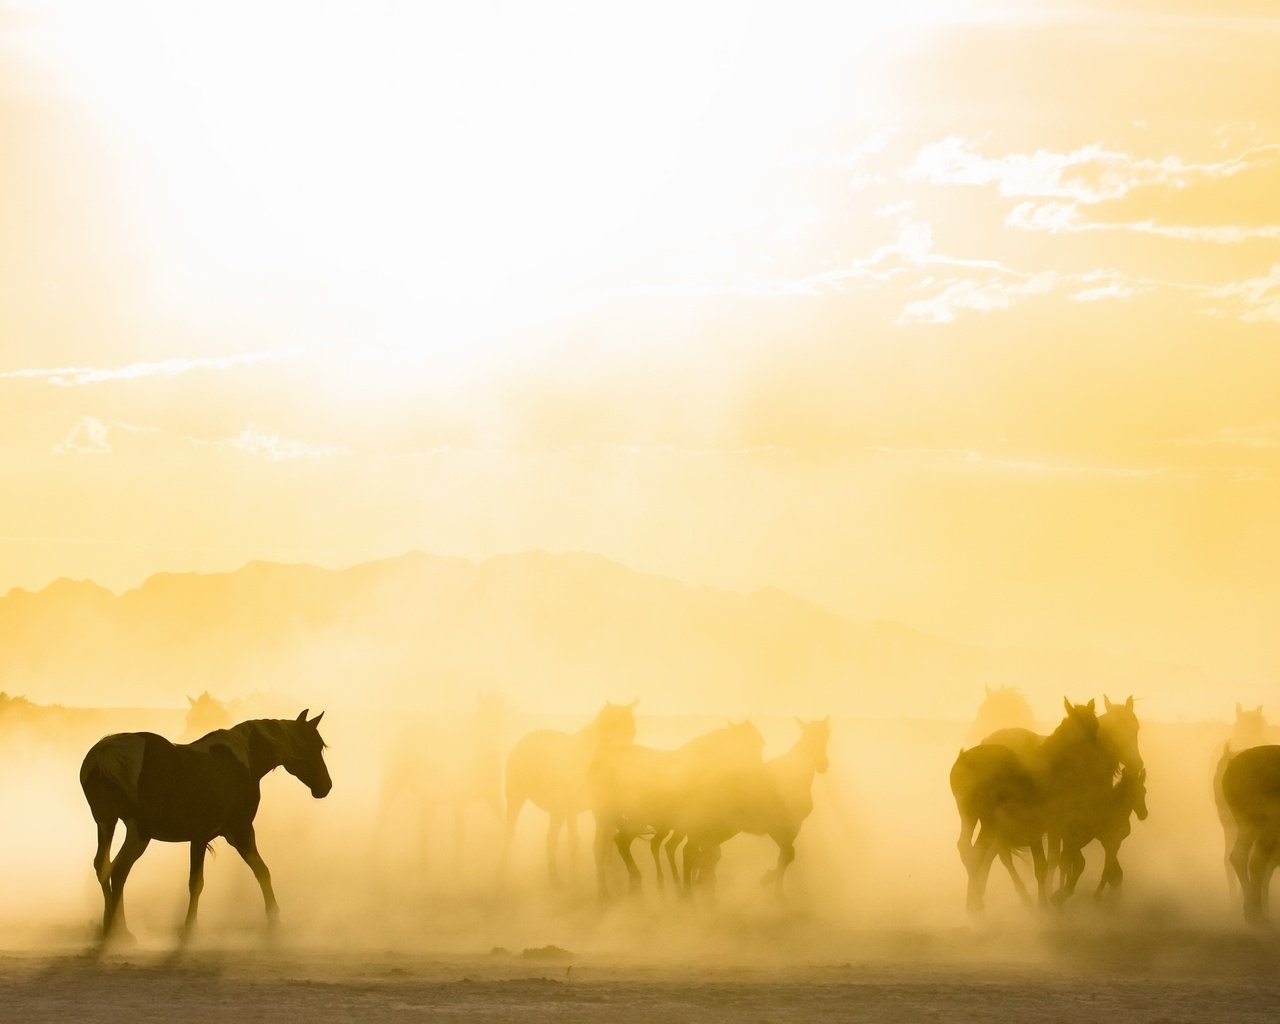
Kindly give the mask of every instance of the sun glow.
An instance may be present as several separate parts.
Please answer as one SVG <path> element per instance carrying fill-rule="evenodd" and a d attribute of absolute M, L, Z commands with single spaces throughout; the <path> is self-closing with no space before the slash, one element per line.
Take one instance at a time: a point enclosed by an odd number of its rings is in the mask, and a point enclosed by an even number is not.
<path fill-rule="evenodd" d="M 750 270 L 743 262 L 760 232 L 782 237 L 807 223 L 789 196 L 780 168 L 836 110 L 875 115 L 875 91 L 848 62 L 850 52 L 872 59 L 912 23 L 938 14 L 938 4 L 900 5 L 890 12 L 809 5 L 810 20 L 730 5 L 649 5 L 644 10 L 587 4 L 483 5 L 229 3 L 210 6 L 56 3 L 28 31 L 28 42 L 106 133 L 149 225 L 158 278 L 168 294 L 208 301 L 237 289 L 295 291 L 338 308 L 359 307 L 364 338 L 456 345 L 618 290 L 721 285 Z"/>

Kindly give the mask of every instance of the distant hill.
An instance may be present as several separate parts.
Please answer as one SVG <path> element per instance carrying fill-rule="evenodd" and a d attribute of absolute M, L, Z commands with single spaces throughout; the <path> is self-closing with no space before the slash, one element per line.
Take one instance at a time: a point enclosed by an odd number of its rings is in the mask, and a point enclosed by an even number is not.
<path fill-rule="evenodd" d="M 1020 685 L 1040 714 L 1055 717 L 1063 694 L 1174 698 L 1206 693 L 1210 682 L 1195 670 L 1075 653 L 980 650 L 891 623 L 854 624 L 784 592 L 769 589 L 745 595 L 641 573 L 594 555 L 529 552 L 473 562 L 415 552 L 342 570 L 258 562 L 221 574 L 159 574 L 119 597 L 89 581 L 60 580 L 36 593 L 15 589 L 0 599 L 0 690 L 37 700 L 89 706 L 174 705 L 205 689 L 225 698 L 266 690 L 301 694 L 314 703 L 425 707 L 465 707 L 476 689 L 500 690 L 517 706 L 574 712 L 639 697 L 651 713 L 827 713 L 943 718 L 971 716 L 987 683 Z"/>

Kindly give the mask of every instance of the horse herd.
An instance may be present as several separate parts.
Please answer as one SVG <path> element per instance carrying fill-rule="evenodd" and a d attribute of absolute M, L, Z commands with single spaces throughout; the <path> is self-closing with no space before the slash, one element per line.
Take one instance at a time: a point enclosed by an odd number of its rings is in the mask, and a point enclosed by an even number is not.
<path fill-rule="evenodd" d="M 1051 734 L 1043 737 L 1025 726 L 998 729 L 985 735 L 978 744 L 961 750 L 950 771 L 950 784 L 961 822 L 957 848 L 968 877 L 967 906 L 973 912 L 982 910 L 989 871 L 998 856 L 1024 902 L 1032 899 L 1012 860 L 1015 852 L 1026 849 L 1031 855 L 1039 902 L 1061 903 L 1072 895 L 1085 866 L 1083 849 L 1097 839 L 1106 857 L 1095 896 L 1120 889 L 1123 875 L 1118 858 L 1119 847 L 1131 830 L 1131 818 L 1146 819 L 1146 771 L 1138 744 L 1139 725 L 1132 696 L 1116 705 L 1104 696 L 1105 711 L 1098 716 L 1094 701 L 1077 705 L 1064 698 L 1065 717 Z M 1261 706 L 1250 713 L 1237 704 L 1235 732 L 1223 750 L 1214 775 L 1214 794 L 1225 835 L 1229 881 L 1240 885 L 1245 919 L 1254 924 L 1266 921 L 1269 884 L 1280 854 L 1280 746 L 1267 744 Z"/>
<path fill-rule="evenodd" d="M 469 758 L 421 757 L 423 751 L 445 749 L 441 738 L 408 731 L 388 756 L 386 778 L 405 791 L 430 792 L 453 807 L 460 855 L 462 802 L 482 798 L 505 823 L 498 879 L 505 878 L 519 816 L 527 803 L 547 812 L 546 869 L 552 887 L 560 885 L 559 836 L 567 830 L 570 861 L 576 861 L 578 819 L 586 811 L 595 817 L 594 858 L 598 894 L 609 895 L 608 866 L 616 849 L 634 892 L 642 882 L 631 847 L 639 837 L 648 842 L 659 889 L 670 883 L 681 895 L 713 891 L 723 845 L 740 832 L 767 836 L 777 845 L 777 862 L 764 880 L 780 894 L 800 830 L 813 808 L 813 778 L 828 769 L 829 719 L 797 722 L 800 734 L 787 752 L 765 760 L 763 735 L 749 722 L 727 724 L 669 750 L 637 744 L 633 705 L 608 704 L 576 733 L 539 728 L 516 741 L 499 778 L 497 730 L 501 699 L 482 694 Z M 1032 901 L 1013 858 L 1028 850 L 1041 904 L 1069 899 L 1085 869 L 1084 847 L 1099 840 L 1106 858 L 1096 894 L 1119 890 L 1123 876 L 1117 854 L 1134 818 L 1146 819 L 1146 777 L 1133 698 L 1117 704 L 1104 697 L 1105 710 L 1064 700 L 1065 717 L 1048 736 L 1040 736 L 1027 725 L 994 729 L 958 754 L 949 779 L 961 823 L 957 847 L 968 878 L 967 906 L 981 911 L 991 865 L 999 857 L 1020 896 Z M 102 937 L 127 933 L 122 896 L 131 869 L 152 840 L 190 843 L 189 905 L 181 935 L 188 936 L 196 924 L 206 849 L 222 836 L 251 868 L 261 888 L 269 926 L 279 917 L 270 874 L 257 849 L 254 828 L 264 775 L 281 766 L 321 799 L 332 789 L 317 717 L 304 711 L 294 719 L 254 719 L 211 731 L 188 743 L 173 743 L 154 733 L 116 733 L 97 742 L 84 758 L 79 779 L 99 832 L 93 866 L 103 894 Z M 1225 748 L 1214 782 L 1228 843 L 1227 861 L 1243 892 L 1245 915 L 1254 923 L 1265 918 L 1268 885 L 1280 847 L 1280 748 L 1243 740 Z M 111 843 L 119 822 L 125 825 L 124 843 L 112 859 Z"/>

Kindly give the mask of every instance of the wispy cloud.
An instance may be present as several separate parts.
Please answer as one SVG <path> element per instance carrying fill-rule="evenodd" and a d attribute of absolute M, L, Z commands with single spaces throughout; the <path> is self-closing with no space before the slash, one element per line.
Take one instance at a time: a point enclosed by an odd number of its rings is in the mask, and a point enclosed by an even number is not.
<path fill-rule="evenodd" d="M 1134 189 L 1145 186 L 1184 188 L 1196 180 L 1227 178 L 1280 157 L 1280 145 L 1255 146 L 1236 156 L 1217 162 L 1191 163 L 1171 155 L 1155 159 L 1138 157 L 1094 143 L 1065 153 L 1042 149 L 1029 154 L 1013 153 L 998 157 L 982 156 L 970 141 L 955 136 L 923 146 L 905 177 L 945 185 L 995 185 L 1001 195 L 1066 200 L 1091 204 L 1122 198 Z"/>
<path fill-rule="evenodd" d="M 63 441 L 53 446 L 52 451 L 60 455 L 103 455 L 111 453 L 112 449 L 109 441 L 107 424 L 96 418 L 91 416 L 82 416 L 72 427 Z"/>
<path fill-rule="evenodd" d="M 158 361 L 133 363 L 117 367 L 97 367 L 71 366 L 0 371 L 0 379 L 43 379 L 49 384 L 67 387 L 95 384 L 110 381 L 158 377 L 171 377 L 206 369 L 225 369 L 253 365 L 297 356 L 305 350 L 300 345 L 233 355 L 167 359 Z"/>
<path fill-rule="evenodd" d="M 197 446 L 242 452 L 269 461 L 278 461 L 301 458 L 317 459 L 346 453 L 350 450 L 341 446 L 316 445 L 259 430 L 255 425 L 249 424 L 235 437 L 217 440 L 189 439 Z"/>
<path fill-rule="evenodd" d="M 1274 264 L 1266 275 L 1228 284 L 1211 290 L 1213 297 L 1237 299 L 1245 307 L 1239 316 L 1247 322 L 1263 322 L 1280 323 L 1280 264 Z"/>
<path fill-rule="evenodd" d="M 1053 233 L 1122 231 L 1174 239 L 1222 244 L 1237 244 L 1248 241 L 1280 239 L 1280 224 L 1252 225 L 1207 225 L 1159 224 L 1150 219 L 1124 222 L 1089 221 L 1082 216 L 1079 202 L 1044 202 L 1026 201 L 1016 205 L 1006 218 L 1006 225 L 1024 230 Z"/>

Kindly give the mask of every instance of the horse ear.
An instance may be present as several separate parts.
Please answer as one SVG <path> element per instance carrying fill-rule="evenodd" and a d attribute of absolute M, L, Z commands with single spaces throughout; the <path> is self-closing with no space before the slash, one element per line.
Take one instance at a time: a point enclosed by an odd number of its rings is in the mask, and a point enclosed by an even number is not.
<path fill-rule="evenodd" d="M 308 720 L 308 724 L 313 728 L 318 728 L 320 722 L 324 716 L 324 712 L 321 712 L 313 719 Z"/>
<path fill-rule="evenodd" d="M 828 725 L 830 722 L 831 717 L 829 713 L 823 720 L 821 724 Z"/>
<path fill-rule="evenodd" d="M 1107 711 L 1111 711 L 1113 709 L 1113 705 L 1108 696 L 1104 693 L 1104 701 L 1105 707 Z"/>
<path fill-rule="evenodd" d="M 309 713 L 309 709 L 303 709 L 299 714 L 295 720 L 301 722 L 306 720 Z"/>
<path fill-rule="evenodd" d="M 188 695 L 186 699 L 187 699 L 190 705 L 194 707 L 197 703 L 197 701 Z"/>
<path fill-rule="evenodd" d="M 1237 702 L 1235 708 L 1237 719 L 1243 715 L 1244 711 L 1243 707 L 1241 703 Z"/>
<path fill-rule="evenodd" d="M 984 692 L 986 697 L 990 697 L 992 694 L 991 686 L 984 684 Z"/>
<path fill-rule="evenodd" d="M 625 706 L 627 710 L 634 710 L 638 703 L 638 697 L 631 702 Z"/>
<path fill-rule="evenodd" d="M 807 727 L 807 723 L 798 717 L 795 717 L 795 721 L 801 730 L 803 730 Z"/>
<path fill-rule="evenodd" d="M 1072 709 L 1071 703 L 1068 697 L 1064 696 L 1064 700 L 1063 701 L 1065 710 L 1070 713 Z"/>
<path fill-rule="evenodd" d="M 1132 694 L 1127 697 L 1126 703 L 1126 709 L 1132 711 L 1134 704 L 1134 698 Z"/>
<path fill-rule="evenodd" d="M 1257 714 L 1261 715 L 1262 713 L 1263 707 L 1262 705 L 1258 705 L 1256 711 Z"/>
<path fill-rule="evenodd" d="M 1094 712 L 1096 704 L 1095 705 L 1095 700 L 1091 698 L 1086 706 L 1090 712 Z"/>

